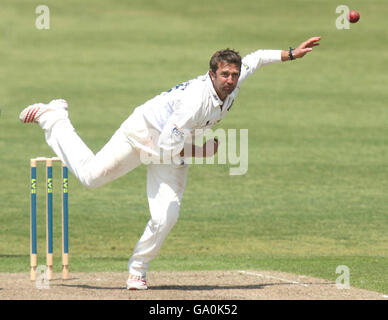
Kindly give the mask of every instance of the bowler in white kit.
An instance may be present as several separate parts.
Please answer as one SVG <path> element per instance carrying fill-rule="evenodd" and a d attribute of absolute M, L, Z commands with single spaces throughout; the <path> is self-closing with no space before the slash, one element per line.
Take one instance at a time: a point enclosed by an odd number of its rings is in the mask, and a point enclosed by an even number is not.
<path fill-rule="evenodd" d="M 106 145 L 96 155 L 90 150 L 77 134 L 68 117 L 68 102 L 62 99 L 52 100 L 49 104 L 38 103 L 30 105 L 21 112 L 19 118 L 23 123 L 37 123 L 44 130 L 46 141 L 55 153 L 85 187 L 96 188 L 124 175 L 142 164 L 142 155 L 148 155 L 155 160 L 147 164 L 147 193 L 151 217 L 128 263 L 129 275 L 126 285 L 128 289 L 147 289 L 146 276 L 150 261 L 155 258 L 168 234 L 177 221 L 189 166 L 185 162 L 185 153 L 197 157 L 211 157 L 217 152 L 218 144 L 217 139 L 210 139 L 202 146 L 188 145 L 196 129 L 211 128 L 229 113 L 242 84 L 254 71 L 263 66 L 282 61 L 293 60 L 304 56 L 319 44 L 320 37 L 312 37 L 295 49 L 285 50 L 258 50 L 242 58 L 236 51 L 229 49 L 218 51 L 211 57 L 209 70 L 206 74 L 178 85 L 168 91 L 164 92 L 136 108 L 132 114 L 125 120 Z"/>

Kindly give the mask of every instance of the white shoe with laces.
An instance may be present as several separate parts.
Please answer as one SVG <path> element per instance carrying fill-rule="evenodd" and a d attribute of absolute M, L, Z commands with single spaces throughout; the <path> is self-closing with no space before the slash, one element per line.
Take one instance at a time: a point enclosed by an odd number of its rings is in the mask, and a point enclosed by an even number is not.
<path fill-rule="evenodd" d="M 128 279 L 126 283 L 127 290 L 146 290 L 148 289 L 147 284 L 145 278 L 143 278 L 140 276 L 129 275 Z"/>
<path fill-rule="evenodd" d="M 58 118 L 62 118 L 67 117 L 68 113 L 68 104 L 66 100 L 62 99 L 54 99 L 49 104 L 39 103 L 33 104 L 27 107 L 21 112 L 19 116 L 19 120 L 24 123 L 38 123 L 39 125 L 39 120 L 44 113 L 51 111 L 58 111 L 57 114 Z"/>

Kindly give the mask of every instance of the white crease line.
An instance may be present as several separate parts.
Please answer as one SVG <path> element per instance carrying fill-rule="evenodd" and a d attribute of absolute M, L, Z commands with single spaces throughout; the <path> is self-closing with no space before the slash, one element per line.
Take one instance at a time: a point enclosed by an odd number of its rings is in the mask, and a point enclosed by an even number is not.
<path fill-rule="evenodd" d="M 241 270 L 239 272 L 244 274 L 258 276 L 260 277 L 273 279 L 284 282 L 295 284 L 307 287 L 309 285 L 295 281 L 279 278 L 278 277 L 268 276 L 258 273 L 254 273 Z"/>

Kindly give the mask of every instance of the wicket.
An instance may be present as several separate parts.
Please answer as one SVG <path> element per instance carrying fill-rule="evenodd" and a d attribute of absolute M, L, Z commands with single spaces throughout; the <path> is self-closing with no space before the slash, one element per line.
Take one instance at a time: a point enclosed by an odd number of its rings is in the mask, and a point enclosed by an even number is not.
<path fill-rule="evenodd" d="M 53 162 L 57 161 L 61 162 L 60 158 L 54 157 L 50 158 L 42 157 L 37 157 L 39 158 L 30 159 L 31 179 L 30 226 L 30 267 L 31 265 L 30 276 L 30 280 L 36 280 L 36 274 L 38 262 L 37 249 L 37 200 L 36 196 L 37 188 L 37 176 L 36 172 L 38 162 L 45 162 L 46 166 L 46 185 L 47 189 L 46 196 L 46 249 L 47 279 L 52 281 L 53 273 L 53 177 L 52 172 Z M 68 233 L 68 169 L 62 162 L 62 279 L 68 279 L 69 272 Z"/>

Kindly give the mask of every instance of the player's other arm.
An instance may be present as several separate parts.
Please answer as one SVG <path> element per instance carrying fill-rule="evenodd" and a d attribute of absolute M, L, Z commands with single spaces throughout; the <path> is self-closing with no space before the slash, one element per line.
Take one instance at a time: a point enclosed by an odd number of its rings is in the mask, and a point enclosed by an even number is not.
<path fill-rule="evenodd" d="M 190 156 L 199 158 L 204 157 L 211 157 L 217 153 L 218 149 L 218 143 L 219 145 L 218 139 L 214 138 L 209 140 L 208 140 L 202 145 L 204 146 L 198 146 L 194 144 L 185 144 L 185 147 L 181 150 L 180 154 L 181 158 L 185 156 L 185 148 L 187 151 L 187 148 L 191 148 L 191 152 Z"/>

